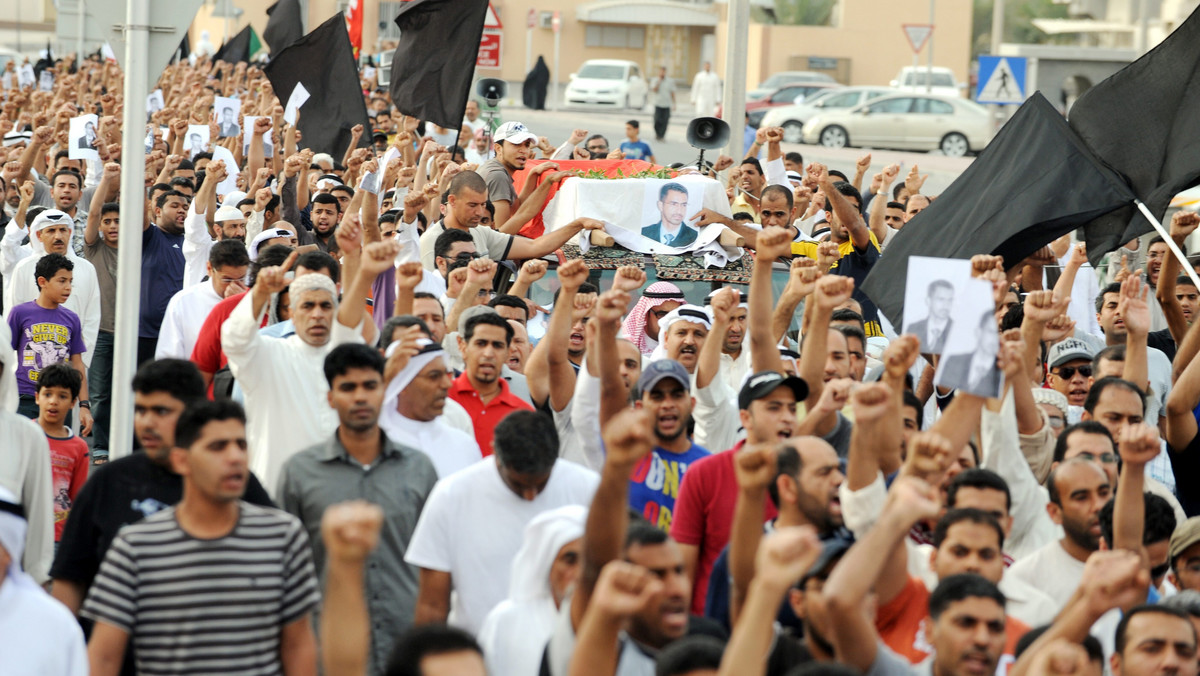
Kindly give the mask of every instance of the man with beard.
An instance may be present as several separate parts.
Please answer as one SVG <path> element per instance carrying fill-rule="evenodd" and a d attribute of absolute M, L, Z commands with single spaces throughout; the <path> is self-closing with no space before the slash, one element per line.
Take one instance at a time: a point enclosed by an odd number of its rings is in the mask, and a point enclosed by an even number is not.
<path fill-rule="evenodd" d="M 449 396 L 465 408 L 471 416 L 477 444 L 484 456 L 492 455 L 492 439 L 496 425 L 513 412 L 533 409 L 528 403 L 511 392 L 508 383 L 501 375 L 501 368 L 508 357 L 513 331 L 505 319 L 489 309 L 487 313 L 476 315 L 466 320 L 462 333 L 457 337 L 459 349 L 464 359 L 464 372 L 450 384 Z"/>
<path fill-rule="evenodd" d="M 64 527 L 62 540 L 50 572 L 53 583 L 51 593 L 73 613 L 77 613 L 117 532 L 124 527 L 180 501 L 183 489 L 182 477 L 169 464 L 169 453 L 175 441 L 175 425 L 184 408 L 205 399 L 205 383 L 193 364 L 182 360 L 166 359 L 147 363 L 139 368 L 132 382 L 134 397 L 134 435 L 141 450 L 106 464 L 93 472 L 78 495 Z M 244 499 L 259 506 L 273 506 L 257 477 L 250 473 Z M 133 674 L 133 654 L 128 650 L 125 673 Z"/>
<path fill-rule="evenodd" d="M 166 309 L 155 354 L 155 359 L 170 358 L 186 359 L 190 357 L 201 329 L 210 311 L 223 299 L 246 290 L 245 281 L 250 261 L 247 251 L 239 240 L 221 240 L 209 248 L 206 270 L 208 279 L 197 284 L 183 289 L 172 298 Z"/>
<path fill-rule="evenodd" d="M 1100 535 L 1099 512 L 1112 495 L 1112 489 L 1109 478 L 1098 464 L 1082 458 L 1075 458 L 1063 462 L 1053 469 L 1046 483 L 1051 498 L 1047 508 L 1052 520 L 1063 527 L 1064 537 L 1019 560 L 1009 569 L 1008 574 L 1018 578 L 1047 594 L 1061 607 L 1065 606 L 1078 586 L 1088 557 L 1100 548 Z"/>
<path fill-rule="evenodd" d="M 555 676 L 567 676 L 571 661 L 608 666 L 594 673 L 643 674 L 653 673 L 656 653 L 674 641 L 702 627 L 687 612 L 691 589 L 680 547 L 661 530 L 645 522 L 630 523 L 628 513 L 630 477 L 635 467 L 653 451 L 652 421 L 646 411 L 625 409 L 613 416 L 604 426 L 605 464 L 589 510 L 584 535 L 582 569 L 571 600 L 561 606 L 557 623 L 546 650 L 543 672 Z M 624 593 L 632 584 L 635 600 L 618 610 L 611 601 L 632 600 Z M 626 627 L 627 640 L 617 642 L 621 628 Z M 653 579 L 656 589 L 639 592 Z"/>
<path fill-rule="evenodd" d="M 358 343 L 336 347 L 325 359 L 324 368 L 329 387 L 328 401 L 339 417 L 339 427 L 328 440 L 304 450 L 289 459 L 283 469 L 278 492 L 281 507 L 300 519 L 307 532 L 319 578 L 324 581 L 326 554 L 321 535 L 321 518 L 328 507 L 351 500 L 365 500 L 382 507 L 384 536 L 372 555 L 372 563 L 365 576 L 371 631 L 370 672 L 379 674 L 386 664 L 393 640 L 411 626 L 417 595 L 417 570 L 403 560 L 419 514 L 438 477 L 428 457 L 414 447 L 398 443 L 382 430 L 379 423 L 384 396 L 384 359 L 375 349 Z"/>
<path fill-rule="evenodd" d="M 544 172 L 557 169 L 557 165 L 548 161 L 531 169 L 520 194 L 515 191 L 513 174 L 525 168 L 527 160 L 531 158 L 539 139 L 520 122 L 510 121 L 500 126 L 492 137 L 495 156 L 483 163 L 477 173 L 486 181 L 486 197 L 496 208 L 494 220 L 499 230 L 509 219 L 510 215 L 515 214 L 521 205 L 532 195 L 538 184 L 538 177 Z"/>
<path fill-rule="evenodd" d="M 669 531 L 680 484 L 690 466 L 709 455 L 709 451 L 693 443 L 686 433 L 695 401 L 690 393 L 690 377 L 681 363 L 668 359 L 650 362 L 637 383 L 635 407 L 646 411 L 650 419 L 654 445 L 653 451 L 636 465 L 630 479 L 630 506 L 651 524 L 665 531 Z"/>
<path fill-rule="evenodd" d="M 239 240 L 245 248 L 246 238 L 246 219 L 240 210 L 230 205 L 217 208 L 215 191 L 218 184 L 226 178 L 227 170 L 223 160 L 215 160 L 208 165 L 206 178 L 188 209 L 184 222 L 184 236 L 183 253 L 185 261 L 184 288 L 190 287 L 201 282 L 206 274 L 205 265 L 208 261 L 209 252 L 215 241 L 230 239 Z M 216 240 L 210 232 L 210 209 L 217 210 L 211 217 Z"/>
<path fill-rule="evenodd" d="M 925 302 L 928 309 L 928 316 L 915 322 L 909 327 L 908 332 L 916 336 L 920 342 L 922 354 L 943 354 L 946 339 L 949 334 L 952 322 L 950 315 L 954 299 L 954 287 L 948 280 L 938 279 L 928 284 Z"/>
<path fill-rule="evenodd" d="M 657 348 L 660 327 L 659 321 L 680 306 L 687 302 L 681 290 L 671 282 L 659 281 L 647 287 L 632 310 L 628 314 L 623 323 L 622 332 L 638 349 L 643 356 L 649 356 Z"/>
<path fill-rule="evenodd" d="M 405 329 L 387 351 L 389 364 L 386 373 L 393 374 L 387 382 L 380 421 L 380 425 L 394 443 L 418 449 L 428 455 L 439 477 L 446 477 L 481 460 L 483 456 L 474 436 L 451 425 L 446 416 L 448 406 L 455 403 L 447 397 L 455 376 L 446 363 L 441 343 L 425 338 L 418 326 Z"/>
<path fill-rule="evenodd" d="M 420 237 L 421 262 L 427 270 L 435 270 L 435 244 L 442 232 L 451 229 L 461 230 L 470 234 L 479 253 L 493 260 L 524 260 L 539 258 L 556 250 L 584 229 L 602 229 L 603 224 L 595 219 L 579 218 L 564 226 L 534 239 L 504 233 L 487 226 L 480 227 L 482 218 L 488 216 L 489 186 L 481 175 L 475 172 L 460 172 L 452 178 L 447 189 L 448 197 L 443 220 L 430 225 Z M 525 186 L 533 185 L 539 169 L 553 164 L 545 163 L 532 170 Z M 500 215 L 501 205 L 493 203 L 496 209 L 494 223 L 501 224 L 505 221 Z"/>
<path fill-rule="evenodd" d="M 342 207 L 338 199 L 329 193 L 320 193 L 312 197 L 310 218 L 312 222 L 312 234 L 314 238 L 314 242 L 320 250 L 325 252 L 336 251 L 337 246 L 334 234 L 342 215 Z"/>
<path fill-rule="evenodd" d="M 882 640 L 878 619 L 873 620 L 862 611 L 873 586 L 889 582 L 883 574 L 889 560 L 887 553 L 903 549 L 903 543 L 912 524 L 936 516 L 940 509 L 936 489 L 915 476 L 903 476 L 894 483 L 878 524 L 845 555 L 833 572 L 824 588 L 837 658 L 856 669 L 875 674 L 906 674 L 931 673 L 937 676 L 990 676 L 995 673 L 1007 646 L 1015 643 L 1016 638 L 1007 636 L 1009 622 L 1005 612 L 1005 597 L 990 580 L 975 573 L 954 574 L 943 579 L 928 597 L 927 607 L 915 607 L 922 614 L 929 612 L 923 623 L 931 654 L 927 666 L 913 667 Z"/>
<path fill-rule="evenodd" d="M 163 317 L 170 299 L 182 289 L 186 262 L 182 248 L 185 244 L 184 225 L 188 208 L 188 198 L 180 192 L 169 190 L 159 194 L 154 205 L 154 219 L 146 219 L 143 230 L 141 271 L 141 297 L 139 305 L 138 364 L 153 359 Z"/>
<path fill-rule="evenodd" d="M 743 347 L 746 334 L 749 308 L 747 294 L 740 292 L 738 305 L 729 312 L 729 324 L 722 346 L 720 358 L 720 369 L 721 375 L 732 390 L 736 390 L 740 388 L 751 368 L 750 350 Z M 707 302 L 711 304 L 711 298 L 720 291 L 715 291 L 709 295 Z"/>

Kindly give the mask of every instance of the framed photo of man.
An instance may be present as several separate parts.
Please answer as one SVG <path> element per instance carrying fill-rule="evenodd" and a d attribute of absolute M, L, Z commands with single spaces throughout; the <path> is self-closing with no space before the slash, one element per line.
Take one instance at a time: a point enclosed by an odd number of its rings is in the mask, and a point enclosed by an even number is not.
<path fill-rule="evenodd" d="M 970 261 L 961 259 L 950 259 L 914 256 L 909 259 L 905 296 L 903 333 L 915 335 L 920 342 L 922 354 L 942 354 L 954 323 L 953 311 L 958 290 L 970 277 Z"/>
<path fill-rule="evenodd" d="M 69 138 L 68 145 L 68 155 L 70 159 L 78 159 L 99 161 L 100 157 L 95 145 L 98 141 L 98 117 L 95 113 L 74 117 L 69 120 L 68 134 Z"/>
<path fill-rule="evenodd" d="M 219 130 L 219 138 L 237 137 L 241 132 L 241 128 L 238 122 L 240 113 L 241 103 L 240 99 L 228 97 L 215 97 L 214 102 L 214 114 Z"/>

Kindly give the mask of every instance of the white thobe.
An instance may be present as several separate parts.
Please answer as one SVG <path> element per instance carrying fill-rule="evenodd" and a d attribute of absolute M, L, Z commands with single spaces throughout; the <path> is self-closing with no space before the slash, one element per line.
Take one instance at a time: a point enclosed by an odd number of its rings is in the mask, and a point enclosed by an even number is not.
<path fill-rule="evenodd" d="M 210 312 L 223 298 L 216 293 L 211 281 L 190 286 L 186 286 L 172 297 L 167 306 L 161 327 L 154 358 L 158 359 L 169 358 L 189 360 L 201 328 Z"/>
<path fill-rule="evenodd" d="M 184 240 L 182 249 L 185 260 L 185 266 L 182 289 L 186 289 L 201 282 L 207 273 L 206 266 L 212 246 L 215 242 L 209 233 L 206 218 L 206 212 L 196 213 L 194 200 L 189 208 L 184 224 Z"/>
<path fill-rule="evenodd" d="M 397 444 L 417 449 L 429 457 L 433 464 L 439 478 L 444 478 L 481 460 L 483 457 L 475 438 L 449 425 L 440 416 L 431 421 L 420 421 L 408 418 L 402 415 L 381 416 L 380 424 L 390 440 Z"/>
<path fill-rule="evenodd" d="M 697 117 L 709 117 L 715 115 L 717 106 L 720 102 L 722 97 L 721 79 L 714 73 L 710 71 L 699 71 L 693 81 L 691 91 L 691 100 L 694 105 Z"/>
<path fill-rule="evenodd" d="M 87 260 L 78 256 L 68 247 L 66 255 L 73 264 L 73 277 L 71 294 L 62 306 L 78 315 L 81 324 L 86 352 L 81 356 L 85 366 L 90 366 L 98 335 L 101 318 L 101 307 L 100 290 L 94 266 Z M 4 278 L 4 298 L 5 318 L 15 305 L 36 300 L 39 294 L 35 273 L 36 264 L 45 253 L 41 253 L 23 259 L 14 266 L 11 277 Z"/>
<path fill-rule="evenodd" d="M 260 329 L 263 311 L 255 315 L 252 311 L 253 293 L 247 293 L 222 326 L 222 343 L 231 371 L 244 391 L 251 469 L 273 496 L 283 465 L 292 455 L 314 444 L 326 442 L 338 425 L 338 417 L 327 401 L 328 385 L 323 372 L 324 359 L 338 344 L 362 342 L 361 331 L 344 326 L 335 319 L 332 324 L 330 341 L 321 346 L 308 345 L 296 334 L 283 339 L 260 335 Z"/>

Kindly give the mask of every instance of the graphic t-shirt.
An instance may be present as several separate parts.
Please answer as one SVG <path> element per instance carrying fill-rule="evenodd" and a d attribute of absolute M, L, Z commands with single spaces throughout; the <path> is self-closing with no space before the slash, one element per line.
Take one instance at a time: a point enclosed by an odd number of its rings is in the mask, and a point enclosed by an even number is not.
<path fill-rule="evenodd" d="M 676 453 L 657 447 L 636 466 L 630 480 L 629 500 L 631 506 L 652 524 L 665 531 L 669 531 L 672 522 L 676 501 L 685 472 L 695 462 L 710 455 L 709 451 L 693 443 L 685 453 Z"/>
<path fill-rule="evenodd" d="M 620 144 L 619 148 L 625 155 L 625 159 L 647 160 L 654 154 L 651 148 L 647 143 L 640 141 L 634 142 L 626 141 Z"/>
<path fill-rule="evenodd" d="M 50 451 L 54 508 L 55 542 L 60 542 L 65 524 L 77 495 L 87 478 L 90 461 L 89 449 L 85 441 L 73 434 L 65 438 L 47 436 Z"/>
<path fill-rule="evenodd" d="M 13 347 L 16 351 L 18 360 L 17 376 L 18 392 L 22 395 L 34 396 L 36 389 L 36 383 L 42 370 L 57 363 L 69 361 L 71 356 L 85 352 L 80 319 L 76 313 L 62 306 L 52 310 L 40 307 L 35 300 L 12 307 L 8 319 Z"/>

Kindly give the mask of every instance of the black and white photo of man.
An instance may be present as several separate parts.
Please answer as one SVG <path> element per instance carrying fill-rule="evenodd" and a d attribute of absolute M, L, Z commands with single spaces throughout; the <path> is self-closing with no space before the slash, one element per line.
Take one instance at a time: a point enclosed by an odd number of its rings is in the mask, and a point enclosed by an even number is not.
<path fill-rule="evenodd" d="M 946 279 L 936 279 L 929 283 L 925 297 L 925 303 L 928 313 L 925 318 L 912 323 L 906 332 L 914 335 L 919 339 L 922 354 L 942 354 L 952 325 L 951 311 L 954 303 L 954 285 Z"/>
<path fill-rule="evenodd" d="M 217 122 L 219 130 L 219 138 L 235 137 L 241 133 L 241 128 L 237 121 L 240 111 L 240 99 L 224 97 L 216 97 L 214 101 L 214 109 L 217 113 Z"/>
<path fill-rule="evenodd" d="M 996 362 L 1000 344 L 1000 338 L 993 311 L 989 308 L 982 313 L 974 328 L 974 343 L 972 351 L 956 354 L 946 355 L 939 367 L 935 382 L 938 386 L 955 388 L 977 396 L 993 398 L 999 397 L 1003 383 L 1003 375 Z"/>

